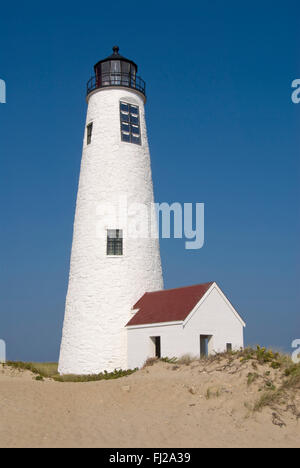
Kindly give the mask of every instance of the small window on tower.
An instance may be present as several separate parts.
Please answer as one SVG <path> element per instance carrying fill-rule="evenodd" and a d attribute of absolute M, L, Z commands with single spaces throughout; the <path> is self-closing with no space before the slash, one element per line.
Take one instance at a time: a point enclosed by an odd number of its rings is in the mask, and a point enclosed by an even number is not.
<path fill-rule="evenodd" d="M 87 127 L 87 145 L 89 145 L 90 144 L 92 139 L 93 123 L 90 123 Z"/>
<path fill-rule="evenodd" d="M 134 105 L 129 104 L 124 102 L 120 102 L 120 111 L 121 133 L 121 137 L 122 141 L 129 142 L 141 145 L 140 124 L 139 107 Z"/>
<path fill-rule="evenodd" d="M 122 256 L 123 254 L 123 231 L 121 230 L 113 230 L 109 229 L 108 231 L 107 229 L 107 255 L 112 256 Z"/>

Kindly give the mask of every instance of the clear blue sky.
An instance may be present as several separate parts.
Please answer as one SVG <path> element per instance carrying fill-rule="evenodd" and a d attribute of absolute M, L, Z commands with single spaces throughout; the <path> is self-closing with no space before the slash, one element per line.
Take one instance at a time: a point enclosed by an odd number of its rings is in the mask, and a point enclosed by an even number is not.
<path fill-rule="evenodd" d="M 206 244 L 200 251 L 186 251 L 183 240 L 162 240 L 161 249 L 166 288 L 216 280 L 247 322 L 246 343 L 271 345 L 289 350 L 291 341 L 300 337 L 299 250 L 299 128 L 300 106 L 291 103 L 291 81 L 300 77 L 299 56 L 299 1 L 203 1 L 99 2 L 55 1 L 2 2 L 0 21 L 0 77 L 7 82 L 7 104 L 0 106 L 1 157 L 0 196 L 1 204 L 0 337 L 7 341 L 9 359 L 57 361 L 66 294 L 73 222 L 86 109 L 85 86 L 92 73 L 94 63 L 110 54 L 112 45 L 119 44 L 121 54 L 138 62 L 140 75 L 146 80 L 148 94 L 147 115 L 156 201 L 204 202 L 206 206 Z"/>

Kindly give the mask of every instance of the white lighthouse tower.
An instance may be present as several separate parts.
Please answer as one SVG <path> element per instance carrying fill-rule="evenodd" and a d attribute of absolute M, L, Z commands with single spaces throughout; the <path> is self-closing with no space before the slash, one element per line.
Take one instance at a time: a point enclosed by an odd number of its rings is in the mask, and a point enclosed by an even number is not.
<path fill-rule="evenodd" d="M 150 158 L 145 119 L 145 83 L 137 74 L 137 64 L 119 55 L 119 47 L 113 47 L 113 54 L 95 65 L 95 76 L 88 82 L 87 97 L 88 106 L 74 228 L 69 282 L 58 371 L 62 374 L 90 374 L 127 368 L 127 338 L 125 326 L 132 315 L 132 307 L 145 292 L 163 289 L 163 283 L 158 239 L 153 236 L 136 237 L 130 234 L 128 226 L 134 216 L 133 205 L 142 204 L 151 212 L 151 207 L 154 202 Z"/>

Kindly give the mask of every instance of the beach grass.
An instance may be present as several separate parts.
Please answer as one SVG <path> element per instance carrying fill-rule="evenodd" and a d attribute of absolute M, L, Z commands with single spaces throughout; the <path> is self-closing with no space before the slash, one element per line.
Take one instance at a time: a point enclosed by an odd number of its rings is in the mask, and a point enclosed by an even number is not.
<path fill-rule="evenodd" d="M 41 363 L 33 362 L 11 361 L 7 361 L 5 365 L 19 370 L 27 370 L 35 374 L 45 378 L 52 378 L 57 375 L 58 375 L 58 364 L 56 363 Z"/>
<path fill-rule="evenodd" d="M 263 366 L 278 371 L 282 376 L 281 385 L 276 388 L 270 380 L 265 387 L 265 390 L 254 406 L 255 411 L 259 411 L 264 407 L 280 401 L 284 397 L 286 393 L 300 389 L 300 364 L 293 363 L 289 355 L 264 348 L 256 345 L 256 347 L 249 347 L 242 350 L 224 353 L 216 353 L 206 358 L 208 363 L 226 358 L 230 364 L 233 360 L 237 360 L 242 364 L 250 361 L 255 372 L 249 372 L 247 378 L 249 387 L 258 379 L 257 369 Z M 93 382 L 103 380 L 110 380 L 128 376 L 139 370 L 137 369 L 121 370 L 117 369 L 112 372 L 102 372 L 98 374 L 88 375 L 60 375 L 58 372 L 58 364 L 53 362 L 45 363 L 14 361 L 9 361 L 4 365 L 19 370 L 26 370 L 31 372 L 36 375 L 36 380 L 51 379 L 58 382 Z M 147 360 L 144 367 L 150 366 L 161 361 L 172 364 L 178 368 L 181 364 L 185 366 L 200 359 L 186 355 L 180 358 L 170 357 L 172 358 L 165 357 L 160 359 L 152 358 Z M 270 371 L 265 374 L 270 374 Z"/>
<path fill-rule="evenodd" d="M 91 382 L 95 381 L 116 379 L 130 375 L 139 369 L 119 370 L 115 370 L 109 373 L 105 371 L 102 373 L 90 375 L 60 375 L 58 372 L 58 363 L 41 363 L 31 362 L 13 361 L 9 361 L 4 365 L 21 371 L 26 370 L 31 372 L 41 378 L 37 380 L 49 378 L 59 382 Z"/>

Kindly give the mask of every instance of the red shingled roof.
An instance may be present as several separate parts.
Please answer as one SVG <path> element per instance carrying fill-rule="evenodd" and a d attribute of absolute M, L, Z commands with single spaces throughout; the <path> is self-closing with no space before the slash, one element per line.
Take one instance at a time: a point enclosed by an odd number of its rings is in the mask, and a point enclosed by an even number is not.
<path fill-rule="evenodd" d="M 145 293 L 139 301 L 134 305 L 133 309 L 138 309 L 138 311 L 127 324 L 126 326 L 141 325 L 146 324 L 179 321 L 183 321 L 189 314 L 213 284 L 213 282 L 209 282 L 209 283 L 174 289 Z"/>

